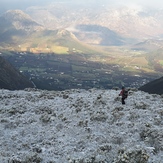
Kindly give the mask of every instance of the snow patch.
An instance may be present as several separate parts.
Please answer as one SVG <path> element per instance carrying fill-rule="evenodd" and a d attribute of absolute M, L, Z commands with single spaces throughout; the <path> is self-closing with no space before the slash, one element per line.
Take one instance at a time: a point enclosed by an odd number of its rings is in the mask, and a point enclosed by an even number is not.
<path fill-rule="evenodd" d="M 59 91 L 47 91 L 31 89 L 18 91 L 0 90 L 0 99 L 1 103 L 0 108 L 0 162 L 5 163 L 30 163 L 34 162 L 41 163 L 91 163 L 89 162 L 96 163 L 102 162 L 113 163 L 135 163 L 139 162 L 144 163 L 152 163 L 154 162 L 161 163 L 163 159 L 163 100 L 161 96 L 157 95 L 153 95 L 140 91 L 130 92 L 129 96 L 126 100 L 126 105 L 122 105 L 120 99 L 118 90 L 98 90 L 94 89 L 88 90 L 70 90 L 58 92 Z"/>

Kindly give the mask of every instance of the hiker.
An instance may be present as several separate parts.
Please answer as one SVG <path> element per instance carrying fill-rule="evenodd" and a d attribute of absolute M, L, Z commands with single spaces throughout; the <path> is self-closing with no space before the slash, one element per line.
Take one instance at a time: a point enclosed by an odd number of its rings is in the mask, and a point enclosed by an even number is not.
<path fill-rule="evenodd" d="M 124 89 L 126 88 L 124 87 L 122 87 L 122 89 L 119 95 L 120 96 L 122 96 L 121 100 L 123 105 L 125 104 L 125 99 L 126 99 L 128 95 L 128 91 Z"/>

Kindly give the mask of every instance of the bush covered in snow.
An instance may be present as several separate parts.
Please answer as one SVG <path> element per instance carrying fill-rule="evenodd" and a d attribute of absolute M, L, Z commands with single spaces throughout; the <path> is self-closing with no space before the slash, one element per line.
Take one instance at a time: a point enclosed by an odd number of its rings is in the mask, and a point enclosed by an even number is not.
<path fill-rule="evenodd" d="M 0 99 L 1 103 L 0 108 L 0 162 L 5 163 L 162 163 L 163 157 L 163 98 L 158 95 L 152 95 L 139 91 L 131 91 L 126 101 L 126 105 L 122 105 L 119 96 L 119 90 L 98 90 L 94 89 L 88 90 L 70 90 L 58 92 L 56 91 L 47 91 L 31 89 L 27 89 L 22 91 L 16 91 L 0 90 Z"/>

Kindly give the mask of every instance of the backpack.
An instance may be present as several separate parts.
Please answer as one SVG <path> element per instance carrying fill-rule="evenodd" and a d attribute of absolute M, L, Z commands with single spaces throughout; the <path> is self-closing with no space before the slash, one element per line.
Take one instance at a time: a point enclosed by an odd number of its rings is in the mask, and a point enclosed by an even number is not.
<path fill-rule="evenodd" d="M 126 90 L 124 90 L 123 95 L 124 98 L 127 98 L 128 96 L 128 91 Z"/>

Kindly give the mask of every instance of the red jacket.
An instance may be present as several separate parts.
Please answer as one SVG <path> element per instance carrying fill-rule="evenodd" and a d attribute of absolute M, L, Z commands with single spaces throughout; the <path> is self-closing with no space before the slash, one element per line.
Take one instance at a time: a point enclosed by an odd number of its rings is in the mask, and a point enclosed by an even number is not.
<path fill-rule="evenodd" d="M 119 95 L 120 96 L 122 96 L 122 98 L 126 98 L 124 97 L 124 93 L 125 89 L 122 89 Z"/>

